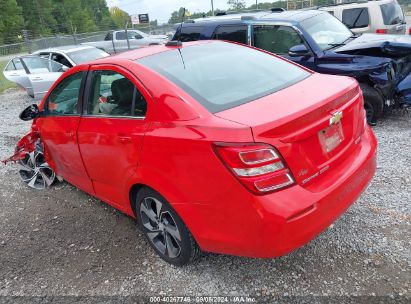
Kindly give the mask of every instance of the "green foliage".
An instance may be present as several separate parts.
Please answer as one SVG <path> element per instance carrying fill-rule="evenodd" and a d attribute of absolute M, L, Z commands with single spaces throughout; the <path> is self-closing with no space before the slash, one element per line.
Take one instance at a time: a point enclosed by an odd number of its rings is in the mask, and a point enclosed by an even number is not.
<path fill-rule="evenodd" d="M 118 28 L 125 28 L 126 24 L 131 24 L 131 19 L 129 14 L 117 7 L 111 7 L 110 9 L 110 13 L 111 17 Z"/>
<path fill-rule="evenodd" d="M 29 32 L 29 38 L 35 38 L 55 34 L 63 33 L 67 34 L 87 32 L 101 30 L 107 30 L 115 28 L 116 24 L 111 16 L 105 0 L 0 0 L 0 44 L 20 41 L 23 28 Z"/>
<path fill-rule="evenodd" d="M 230 10 L 240 10 L 245 9 L 246 5 L 244 0 L 228 0 L 227 3 L 230 7 Z"/>
<path fill-rule="evenodd" d="M 0 93 L 1 93 L 6 89 L 11 88 L 16 86 L 16 84 L 7 80 L 4 76 L 3 73 L 0 73 Z M 0 71 L 3 71 L 5 67 L 8 62 L 6 61 L 1 61 L 0 64 Z"/>
<path fill-rule="evenodd" d="M 18 41 L 21 34 L 21 30 L 23 26 L 22 9 L 17 5 L 16 0 L 0 0 L 0 43 L 13 43 Z"/>

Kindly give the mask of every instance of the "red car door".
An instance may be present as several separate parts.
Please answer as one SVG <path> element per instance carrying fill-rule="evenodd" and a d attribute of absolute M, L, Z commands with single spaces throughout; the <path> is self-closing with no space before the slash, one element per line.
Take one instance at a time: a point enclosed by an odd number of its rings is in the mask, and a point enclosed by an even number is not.
<path fill-rule="evenodd" d="M 103 200 L 122 210 L 129 207 L 125 186 L 126 180 L 134 173 L 139 160 L 144 134 L 148 124 L 145 118 L 147 106 L 146 100 L 149 96 L 132 74 L 126 70 L 112 65 L 97 65 L 90 68 L 91 73 L 88 77 L 87 91 L 85 95 L 83 115 L 79 124 L 78 133 L 79 147 L 88 173 L 91 179 L 97 196 Z"/>
<path fill-rule="evenodd" d="M 43 108 L 45 115 L 37 120 L 36 125 L 40 132 L 40 136 L 45 148 L 47 160 L 56 173 L 62 176 L 69 182 L 81 189 L 90 193 L 94 193 L 91 181 L 86 172 L 79 150 L 76 132 L 80 121 L 80 113 L 82 94 L 87 71 L 74 71 L 56 85 L 45 100 Z"/>

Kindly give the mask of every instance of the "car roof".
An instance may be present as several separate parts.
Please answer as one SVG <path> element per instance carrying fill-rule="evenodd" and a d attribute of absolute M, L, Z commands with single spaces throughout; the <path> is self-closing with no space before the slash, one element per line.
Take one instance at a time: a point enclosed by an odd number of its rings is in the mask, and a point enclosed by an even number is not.
<path fill-rule="evenodd" d="M 245 22 L 262 21 L 260 20 L 268 21 L 291 22 L 300 22 L 320 14 L 324 12 L 316 10 L 295 10 L 293 11 L 278 11 L 274 12 L 270 11 L 243 13 L 230 14 L 219 16 L 215 16 L 196 19 L 184 23 L 184 26 L 188 26 L 198 24 L 204 25 L 206 23 L 216 23 L 218 24 L 231 22 L 235 20 L 240 20 Z"/>
<path fill-rule="evenodd" d="M 188 47 L 194 45 L 198 45 L 212 43 L 221 43 L 221 41 L 209 40 L 200 40 L 202 41 L 185 42 L 180 46 L 155 45 L 143 47 L 107 57 L 101 58 L 94 61 L 92 63 L 105 64 L 109 64 L 117 60 L 137 60 L 142 58 L 160 53 L 169 51 L 173 50 L 177 48 L 181 48 Z M 224 43 L 229 43 L 228 41 Z"/>
<path fill-rule="evenodd" d="M 67 53 L 75 51 L 78 51 L 86 49 L 91 49 L 96 48 L 92 46 L 78 45 L 68 45 L 66 46 L 61 46 L 44 49 L 39 50 L 35 52 L 33 52 L 33 54 L 37 54 L 43 52 L 58 52 Z"/>
<path fill-rule="evenodd" d="M 336 8 L 343 9 L 349 7 L 349 8 L 353 7 L 364 6 L 371 6 L 375 5 L 378 6 L 382 4 L 394 2 L 393 0 L 361 0 L 357 1 L 343 2 L 342 3 L 319 6 L 318 8 L 323 10 L 326 9 L 338 9 Z"/>

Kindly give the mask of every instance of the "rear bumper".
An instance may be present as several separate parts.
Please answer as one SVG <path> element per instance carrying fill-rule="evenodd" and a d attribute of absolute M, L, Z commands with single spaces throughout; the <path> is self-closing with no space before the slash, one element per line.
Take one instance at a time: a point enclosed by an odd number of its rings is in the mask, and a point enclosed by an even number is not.
<path fill-rule="evenodd" d="M 246 195 L 242 192 L 234 195 L 238 206 L 250 206 L 247 217 L 243 216 L 244 210 L 235 210 L 222 216 L 224 223 L 217 223 L 222 210 L 217 214 L 207 213 L 211 218 L 205 219 L 205 228 L 200 235 L 194 235 L 201 248 L 206 251 L 243 256 L 265 258 L 270 258 L 284 255 L 302 246 L 311 240 L 324 230 L 344 212 L 360 196 L 371 180 L 376 171 L 376 152 L 377 142 L 371 129 L 367 128 L 354 154 L 341 162 L 337 168 L 328 174 L 325 184 L 321 189 L 308 189 L 298 185 L 265 196 Z"/>

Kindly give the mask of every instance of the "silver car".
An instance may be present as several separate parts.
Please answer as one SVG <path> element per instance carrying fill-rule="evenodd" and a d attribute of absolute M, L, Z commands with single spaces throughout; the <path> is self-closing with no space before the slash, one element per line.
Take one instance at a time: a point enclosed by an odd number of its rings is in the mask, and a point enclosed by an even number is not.
<path fill-rule="evenodd" d="M 29 55 L 29 56 L 16 57 L 9 61 L 4 70 L 3 73 L 6 79 L 17 84 L 27 90 L 28 95 L 36 99 L 41 99 L 47 92 L 54 82 L 56 80 L 60 77 L 63 72 L 69 69 L 69 68 L 61 64 L 48 59 L 42 58 L 38 56 Z"/>
<path fill-rule="evenodd" d="M 55 61 L 66 66 L 70 68 L 76 65 L 87 62 L 102 58 L 109 56 L 109 54 L 102 50 L 91 46 L 75 45 L 71 45 L 67 46 L 64 46 L 45 49 L 34 52 L 33 55 L 38 55 L 41 57 Z"/>
<path fill-rule="evenodd" d="M 90 46 L 63 46 L 61 47 L 52 48 L 36 51 L 31 55 L 13 58 L 6 66 L 3 72 L 5 78 L 17 84 L 22 87 L 27 91 L 28 95 L 36 99 L 41 99 L 52 85 L 61 75 L 65 71 L 78 64 L 109 56 L 106 52 Z"/>

